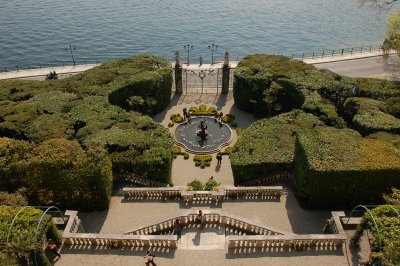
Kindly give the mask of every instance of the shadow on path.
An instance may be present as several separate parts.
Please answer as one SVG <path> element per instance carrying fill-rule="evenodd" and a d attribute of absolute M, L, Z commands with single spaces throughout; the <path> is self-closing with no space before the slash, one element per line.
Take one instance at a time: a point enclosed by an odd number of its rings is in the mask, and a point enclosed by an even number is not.
<path fill-rule="evenodd" d="M 83 254 L 98 255 L 102 255 L 106 256 L 108 255 L 131 256 L 137 256 L 142 257 L 146 255 L 146 251 L 150 248 L 142 247 L 127 247 L 123 249 L 116 248 L 116 249 L 104 247 L 94 247 L 78 245 L 72 246 L 64 247 L 61 254 L 72 254 L 76 255 Z M 175 254 L 175 249 L 158 247 L 156 248 L 152 247 L 151 249 L 153 254 L 157 257 L 170 258 L 174 258 Z"/>
<path fill-rule="evenodd" d="M 285 205 L 290 224 L 291 224 L 293 233 L 298 234 L 321 234 L 325 223 L 328 218 L 332 217 L 330 211 L 322 210 L 311 210 L 303 209 L 298 202 L 294 194 L 291 189 L 287 188 L 287 192 L 288 191 Z"/>

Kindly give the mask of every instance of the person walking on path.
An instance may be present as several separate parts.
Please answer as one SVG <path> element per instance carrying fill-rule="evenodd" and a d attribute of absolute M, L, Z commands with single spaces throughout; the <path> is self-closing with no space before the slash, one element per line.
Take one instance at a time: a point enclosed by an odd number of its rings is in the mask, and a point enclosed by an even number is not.
<path fill-rule="evenodd" d="M 177 234 L 179 240 L 181 238 L 182 230 L 182 225 L 179 218 L 177 218 L 174 222 L 174 233 Z"/>
<path fill-rule="evenodd" d="M 58 248 L 57 246 L 52 239 L 49 239 L 47 242 L 47 246 L 54 255 L 60 258 L 61 258 L 61 254 L 58 252 Z"/>
<path fill-rule="evenodd" d="M 146 264 L 147 266 L 151 264 L 153 266 L 157 266 L 154 261 L 154 257 L 155 257 L 150 250 L 148 250 L 146 256 L 143 257 L 146 259 L 145 265 Z"/>
<path fill-rule="evenodd" d="M 199 210 L 199 212 L 195 219 L 195 223 L 200 225 L 201 228 L 203 228 L 203 214 L 201 210 Z"/>
<path fill-rule="evenodd" d="M 222 154 L 219 152 L 216 157 L 217 161 L 217 165 L 221 165 L 222 161 Z"/>

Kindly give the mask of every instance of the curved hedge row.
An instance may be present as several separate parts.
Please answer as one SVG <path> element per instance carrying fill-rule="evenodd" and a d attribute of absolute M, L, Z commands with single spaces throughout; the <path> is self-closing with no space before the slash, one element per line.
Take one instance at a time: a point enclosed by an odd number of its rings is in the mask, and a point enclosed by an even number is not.
<path fill-rule="evenodd" d="M 381 131 L 383 131 L 391 133 L 400 134 L 400 119 L 384 112 L 387 110 L 386 104 L 380 101 L 375 100 L 366 98 L 353 98 L 349 98 L 345 101 L 344 106 L 344 116 L 351 126 L 361 133 L 363 135 L 367 135 Z"/>
<path fill-rule="evenodd" d="M 119 67 L 121 72 L 125 72 L 123 76 L 118 77 L 108 84 L 107 88 L 110 93 L 109 98 L 110 103 L 115 104 L 127 110 L 132 110 L 147 114 L 155 114 L 163 110 L 169 103 L 171 96 L 171 90 L 173 81 L 171 64 L 165 59 L 148 55 L 143 55 L 121 60 Z"/>
<path fill-rule="evenodd" d="M 145 114 L 155 114 L 169 104 L 172 81 L 172 70 L 169 62 L 161 58 L 148 55 L 140 55 L 117 61 L 112 61 L 77 75 L 61 80 L 39 81 L 17 80 L 0 80 L 0 137 L 6 137 L 0 140 L 0 164 L 5 161 L 4 169 L 0 169 L 0 190 L 14 191 L 24 185 L 31 193 L 29 197 L 30 203 L 46 205 L 51 203 L 60 206 L 77 209 L 107 209 L 111 191 L 111 173 L 134 173 L 142 177 L 169 183 L 171 174 L 173 138 L 168 131 L 148 117 L 132 110 L 140 111 Z M 142 105 L 129 105 L 138 97 L 144 100 Z M 56 154 L 59 150 L 65 148 L 67 162 L 62 160 L 62 153 Z M 44 160 L 42 152 L 47 152 L 48 159 Z M 17 150 L 9 154 L 10 149 Z M 71 195 L 65 195 L 67 190 Z M 58 183 L 63 184 L 57 188 Z"/>
<path fill-rule="evenodd" d="M 238 139 L 230 156 L 232 168 L 235 184 L 239 184 L 250 180 L 265 177 L 279 173 L 293 170 L 294 146 L 296 132 L 309 128 L 320 126 L 324 124 L 316 117 L 310 114 L 305 113 L 299 110 L 293 110 L 291 112 L 279 115 L 269 119 L 262 119 L 252 124 L 249 128 L 245 130 L 243 136 Z"/>
<path fill-rule="evenodd" d="M 346 125 L 340 116 L 343 111 L 343 105 L 346 99 L 353 96 L 370 98 L 378 100 L 382 100 L 393 103 L 387 112 L 397 116 L 399 115 L 400 82 L 361 78 L 352 78 L 339 75 L 327 70 L 320 70 L 308 64 L 281 56 L 263 55 L 249 55 L 240 61 L 234 72 L 234 81 L 233 94 L 235 102 L 239 108 L 263 117 L 289 111 L 296 108 L 309 112 L 317 116 L 328 125 L 341 128 Z"/>

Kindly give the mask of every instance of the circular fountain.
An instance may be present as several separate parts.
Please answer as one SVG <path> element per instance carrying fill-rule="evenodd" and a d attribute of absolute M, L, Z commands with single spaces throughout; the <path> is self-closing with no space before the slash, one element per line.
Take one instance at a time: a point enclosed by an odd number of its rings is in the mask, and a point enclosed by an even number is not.
<path fill-rule="evenodd" d="M 211 153 L 218 151 L 221 147 L 226 146 L 231 142 L 231 136 L 232 138 L 231 130 L 229 126 L 223 123 L 221 123 L 212 117 L 195 117 L 197 118 L 192 118 L 190 123 L 188 122 L 183 123 L 177 126 L 174 135 L 176 141 L 180 146 L 184 147 L 186 151 L 198 154 L 202 154 Z"/>

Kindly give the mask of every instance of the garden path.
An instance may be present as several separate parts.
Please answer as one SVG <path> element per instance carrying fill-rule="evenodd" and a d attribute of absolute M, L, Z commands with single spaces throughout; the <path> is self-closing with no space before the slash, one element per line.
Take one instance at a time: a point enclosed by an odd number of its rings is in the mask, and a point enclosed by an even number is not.
<path fill-rule="evenodd" d="M 214 94 L 200 94 L 174 95 L 172 98 L 170 105 L 161 113 L 154 117 L 155 121 L 161 124 L 167 128 L 170 121 L 170 115 L 180 113 L 182 117 L 183 115 L 182 111 L 185 106 L 188 109 L 193 106 L 197 107 L 201 104 L 206 104 L 207 108 L 211 106 L 216 107 L 217 111 L 226 114 L 233 114 L 235 117 L 235 121 L 240 128 L 246 128 L 257 119 L 251 114 L 246 113 L 240 110 L 234 105 L 234 102 L 231 91 L 228 95 Z M 214 179 L 224 185 L 233 185 L 233 176 L 230 161 L 228 156 L 223 156 L 222 163 L 219 167 L 217 164 L 216 158 L 216 153 L 212 154 L 213 159 L 210 166 L 203 169 L 199 167 L 195 167 L 193 159 L 194 155 L 190 154 L 190 158 L 184 161 L 183 156 L 179 156 L 174 160 L 172 168 L 172 181 L 174 185 L 185 185 L 194 179 L 198 179 L 203 182 L 206 182 L 210 176 L 214 176 Z M 236 142 L 237 138 L 236 132 L 233 128 L 232 133 L 233 136 L 231 146 Z M 176 125 L 169 129 L 172 135 L 176 129 Z"/>

